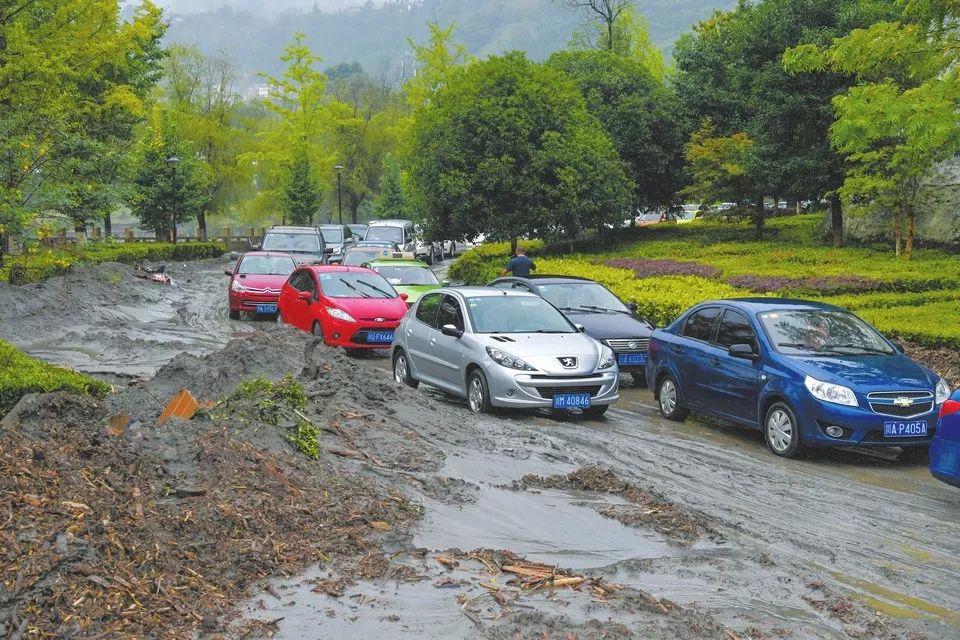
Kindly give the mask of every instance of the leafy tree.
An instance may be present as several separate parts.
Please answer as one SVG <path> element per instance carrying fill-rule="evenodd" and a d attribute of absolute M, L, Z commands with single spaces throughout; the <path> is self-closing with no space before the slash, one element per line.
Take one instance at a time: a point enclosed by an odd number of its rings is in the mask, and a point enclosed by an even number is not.
<path fill-rule="evenodd" d="M 547 65 L 562 71 L 578 86 L 586 101 L 588 110 L 601 122 L 628 168 L 634 187 L 633 207 L 649 207 L 673 204 L 683 181 L 683 144 L 689 129 L 676 93 L 653 77 L 641 60 L 621 56 L 605 51 L 558 52 L 548 59 Z"/>
<path fill-rule="evenodd" d="M 405 192 L 401 165 L 395 157 L 388 155 L 384 162 L 384 169 L 378 185 L 378 192 L 373 201 L 373 216 L 378 219 L 395 218 L 406 218 L 410 217 L 408 198 Z"/>
<path fill-rule="evenodd" d="M 562 0 L 563 3 L 572 8 L 581 10 L 589 16 L 592 20 L 596 21 L 605 33 L 604 43 L 609 51 L 615 51 L 617 46 L 615 38 L 616 34 L 616 24 L 618 20 L 632 5 L 631 0 Z"/>
<path fill-rule="evenodd" d="M 848 197 L 869 199 L 894 211 L 894 238 L 896 255 L 901 253 L 902 216 L 906 216 L 907 232 L 905 255 L 910 258 L 921 185 L 938 163 L 954 156 L 960 149 L 960 71 L 957 66 L 957 51 L 960 47 L 960 4 L 951 0 L 897 1 L 903 12 L 898 19 L 878 22 L 864 29 L 858 29 L 824 47 L 813 45 L 800 46 L 786 53 L 785 62 L 788 68 L 799 71 L 832 71 L 856 76 L 858 82 L 832 101 L 837 117 L 830 130 L 831 139 L 837 150 L 847 158 L 850 166 L 841 192 Z"/>
<path fill-rule="evenodd" d="M 323 199 L 323 195 L 315 177 L 308 157 L 304 156 L 295 159 L 285 174 L 285 181 L 283 187 L 283 196 L 286 210 L 290 223 L 294 225 L 305 226 L 311 225 Z"/>
<path fill-rule="evenodd" d="M 662 50 L 657 47 L 650 36 L 648 19 L 631 4 L 626 7 L 615 20 L 612 39 L 606 29 L 598 24 L 594 26 L 596 32 L 593 37 L 583 32 L 575 32 L 570 47 L 576 50 L 593 49 L 609 50 L 618 55 L 639 61 L 658 82 L 666 81 L 671 72 L 664 57 Z"/>
<path fill-rule="evenodd" d="M 456 24 L 451 24 L 444 28 L 436 22 L 427 22 L 429 35 L 427 43 L 420 45 L 409 39 L 408 42 L 413 51 L 416 63 L 414 76 L 405 82 L 404 89 L 408 105 L 414 109 L 421 107 L 428 103 L 438 90 L 444 86 L 454 70 L 473 61 L 464 45 L 453 43 L 453 36 L 456 30 Z"/>
<path fill-rule="evenodd" d="M 683 194 L 694 197 L 701 202 L 740 201 L 748 191 L 750 185 L 745 181 L 751 161 L 753 143 L 746 134 L 741 132 L 722 137 L 717 137 L 711 120 L 703 120 L 700 128 L 692 134 L 685 148 L 685 155 L 690 175 L 690 182 L 683 190 Z"/>
<path fill-rule="evenodd" d="M 628 180 L 621 160 L 599 122 L 590 114 L 577 88 L 558 71 L 528 61 L 522 53 L 515 52 L 473 64 L 451 76 L 427 104 L 416 111 L 412 133 L 411 180 L 427 232 L 434 236 L 465 238 L 483 233 L 494 239 L 513 240 L 530 233 L 550 237 L 572 237 L 582 229 L 620 220 L 629 201 Z"/>

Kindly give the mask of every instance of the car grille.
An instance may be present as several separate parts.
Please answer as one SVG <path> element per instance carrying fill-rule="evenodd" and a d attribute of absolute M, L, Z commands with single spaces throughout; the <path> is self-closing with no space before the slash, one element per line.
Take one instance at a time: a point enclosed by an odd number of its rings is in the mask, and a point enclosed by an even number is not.
<path fill-rule="evenodd" d="M 867 395 L 871 410 L 878 414 L 900 418 L 910 418 L 920 416 L 930 412 L 934 407 L 934 397 L 931 392 L 923 391 L 904 391 L 902 392 L 874 392 Z M 903 406 L 895 403 L 899 399 L 907 399 L 911 401 L 911 405 Z"/>
<path fill-rule="evenodd" d="M 649 338 L 628 338 L 626 339 L 611 339 L 605 340 L 605 343 L 615 351 L 635 351 L 646 352 L 648 348 Z"/>
<path fill-rule="evenodd" d="M 559 394 L 588 393 L 592 398 L 599 394 L 602 386 L 562 386 L 560 387 L 535 387 L 540 396 L 545 399 L 552 399 Z"/>

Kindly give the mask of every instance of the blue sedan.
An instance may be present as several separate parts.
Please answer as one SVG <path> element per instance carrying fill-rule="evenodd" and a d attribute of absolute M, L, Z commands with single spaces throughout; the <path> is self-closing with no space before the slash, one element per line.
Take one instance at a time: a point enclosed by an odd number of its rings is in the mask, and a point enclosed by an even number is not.
<path fill-rule="evenodd" d="M 692 411 L 715 418 L 760 429 L 770 450 L 778 456 L 795 457 L 803 447 L 831 446 L 896 447 L 906 448 L 928 446 L 936 430 L 937 411 L 951 393 L 946 382 L 902 353 L 899 348 L 854 314 L 835 306 L 797 300 L 754 298 L 708 302 L 691 308 L 667 328 L 652 333 L 646 375 L 663 415 L 668 419 L 682 420 Z"/>
<path fill-rule="evenodd" d="M 939 417 L 939 425 L 931 445 L 929 454 L 930 464 L 930 470 L 933 476 L 949 484 L 960 487 L 960 391 L 956 391 L 941 407 Z"/>

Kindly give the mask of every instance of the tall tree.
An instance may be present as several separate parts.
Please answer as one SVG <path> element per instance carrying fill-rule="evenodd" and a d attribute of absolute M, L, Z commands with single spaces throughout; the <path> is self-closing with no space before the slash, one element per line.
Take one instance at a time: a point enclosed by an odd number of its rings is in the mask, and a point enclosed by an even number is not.
<path fill-rule="evenodd" d="M 384 160 L 384 169 L 379 182 L 377 194 L 373 201 L 373 216 L 378 219 L 397 218 L 406 218 L 410 217 L 408 198 L 405 192 L 403 175 L 400 163 L 391 154 Z"/>
<path fill-rule="evenodd" d="M 639 13 L 631 3 L 619 15 L 615 21 L 612 38 L 602 24 L 592 24 L 596 34 L 579 31 L 574 33 L 570 45 L 573 50 L 594 49 L 608 50 L 618 55 L 639 61 L 658 82 L 665 82 L 671 72 L 663 53 L 654 43 L 649 32 L 649 22 L 645 15 Z"/>
<path fill-rule="evenodd" d="M 454 74 L 426 105 L 416 111 L 412 133 L 411 180 L 426 229 L 431 235 L 458 238 L 474 237 L 482 233 L 494 239 L 513 240 L 530 233 L 550 237 L 573 237 L 582 229 L 620 220 L 629 202 L 628 180 L 622 162 L 600 123 L 589 113 L 578 89 L 558 71 L 528 61 L 522 53 L 516 52 L 469 65 L 460 73 Z"/>
<path fill-rule="evenodd" d="M 615 25 L 622 14 L 632 6 L 631 0 L 560 0 L 571 8 L 580 10 L 587 14 L 591 19 L 599 23 L 606 34 L 605 44 L 608 50 L 613 51 L 617 48 L 615 37 Z"/>

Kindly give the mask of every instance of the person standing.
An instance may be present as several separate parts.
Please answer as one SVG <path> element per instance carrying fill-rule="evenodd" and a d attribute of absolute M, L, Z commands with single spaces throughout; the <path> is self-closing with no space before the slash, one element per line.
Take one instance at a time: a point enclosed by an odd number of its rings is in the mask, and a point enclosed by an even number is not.
<path fill-rule="evenodd" d="M 515 277 L 529 277 L 531 271 L 536 270 L 536 265 L 530 258 L 526 256 L 526 252 L 524 246 L 518 245 L 514 257 L 510 259 L 501 275 L 505 276 L 509 274 Z"/>

